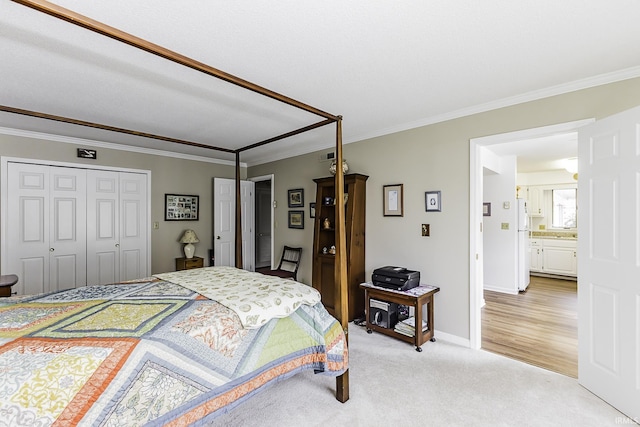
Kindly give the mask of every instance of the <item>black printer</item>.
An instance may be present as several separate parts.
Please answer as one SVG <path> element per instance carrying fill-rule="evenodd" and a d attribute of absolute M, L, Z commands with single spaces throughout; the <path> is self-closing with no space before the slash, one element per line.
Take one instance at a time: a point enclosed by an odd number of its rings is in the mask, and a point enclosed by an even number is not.
<path fill-rule="evenodd" d="M 386 266 L 378 268 L 373 271 L 372 278 L 373 285 L 396 290 L 407 290 L 419 286 L 420 282 L 420 272 L 418 271 L 409 270 L 403 267 Z"/>

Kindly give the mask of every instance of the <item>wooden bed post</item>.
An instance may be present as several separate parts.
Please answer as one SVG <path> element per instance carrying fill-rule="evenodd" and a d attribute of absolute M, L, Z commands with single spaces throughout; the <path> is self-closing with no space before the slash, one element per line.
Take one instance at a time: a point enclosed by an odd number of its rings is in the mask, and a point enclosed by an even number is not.
<path fill-rule="evenodd" d="M 345 215 L 344 192 L 344 173 L 342 167 L 343 160 L 342 147 L 342 118 L 340 115 L 336 123 L 337 127 L 336 132 L 336 168 L 335 181 L 336 231 L 335 229 L 336 245 L 335 282 L 338 286 L 339 302 L 336 307 L 339 321 L 340 322 L 346 337 L 346 343 L 348 343 L 348 301 L 347 276 Z M 336 379 L 336 398 L 341 402 L 346 402 L 349 398 L 349 371 L 348 370 Z"/>
<path fill-rule="evenodd" d="M 240 163 L 240 153 L 236 151 L 235 156 L 236 163 L 235 168 L 236 201 L 235 212 L 235 267 L 241 269 L 243 268 L 242 248 L 242 220 L 241 197 L 241 186 Z"/>

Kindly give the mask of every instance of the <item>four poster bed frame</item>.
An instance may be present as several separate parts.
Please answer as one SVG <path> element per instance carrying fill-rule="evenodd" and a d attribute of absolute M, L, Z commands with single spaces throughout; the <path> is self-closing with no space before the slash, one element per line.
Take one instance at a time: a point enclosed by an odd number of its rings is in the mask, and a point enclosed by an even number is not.
<path fill-rule="evenodd" d="M 342 117 L 328 113 L 232 75 L 165 48 L 44 0 L 12 0 L 18 3 L 131 46 L 213 77 L 318 116 L 322 119 L 313 124 L 237 149 L 224 148 L 121 128 L 38 112 L 0 105 L 1 111 L 110 131 L 235 154 L 236 203 L 235 214 L 235 261 L 238 268 L 243 268 L 240 190 L 240 154 L 245 151 L 331 124 L 336 124 L 336 140 L 335 147 L 337 164 L 342 164 L 343 157 L 342 146 Z M 335 234 L 336 248 L 335 281 L 339 289 L 336 316 L 346 336 L 348 337 L 348 303 L 346 261 L 345 206 L 339 202 L 336 206 L 336 229 Z M 347 370 L 336 379 L 336 397 L 341 403 L 349 399 L 349 371 Z M 336 200 L 342 200 L 344 196 L 344 177 L 342 168 L 337 168 L 335 178 Z"/>

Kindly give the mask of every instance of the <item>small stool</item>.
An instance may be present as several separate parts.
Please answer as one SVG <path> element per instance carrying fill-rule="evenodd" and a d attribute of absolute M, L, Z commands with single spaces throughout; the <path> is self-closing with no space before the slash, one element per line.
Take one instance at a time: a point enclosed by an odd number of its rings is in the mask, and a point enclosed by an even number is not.
<path fill-rule="evenodd" d="M 11 296 L 11 287 L 18 282 L 18 276 L 14 274 L 9 275 L 0 275 L 0 297 L 7 297 Z"/>

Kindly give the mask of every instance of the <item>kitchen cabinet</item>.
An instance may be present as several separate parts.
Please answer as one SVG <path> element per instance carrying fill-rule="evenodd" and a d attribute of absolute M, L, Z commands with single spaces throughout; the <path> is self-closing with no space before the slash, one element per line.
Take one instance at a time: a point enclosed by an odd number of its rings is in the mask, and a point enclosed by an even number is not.
<path fill-rule="evenodd" d="M 527 204 L 528 212 L 531 217 L 544 217 L 544 190 L 542 187 L 534 186 L 529 186 L 526 191 L 527 197 Z"/>
<path fill-rule="evenodd" d="M 577 249 L 576 241 L 557 239 L 544 239 L 543 244 L 543 269 L 545 273 L 573 276 L 577 276 Z"/>
<path fill-rule="evenodd" d="M 531 266 L 530 271 L 533 272 L 577 277 L 577 241 L 569 239 L 530 239 L 531 255 Z"/>
<path fill-rule="evenodd" d="M 531 256 L 530 271 L 533 272 L 541 272 L 543 264 L 542 247 L 542 241 L 538 239 L 530 239 Z"/>

